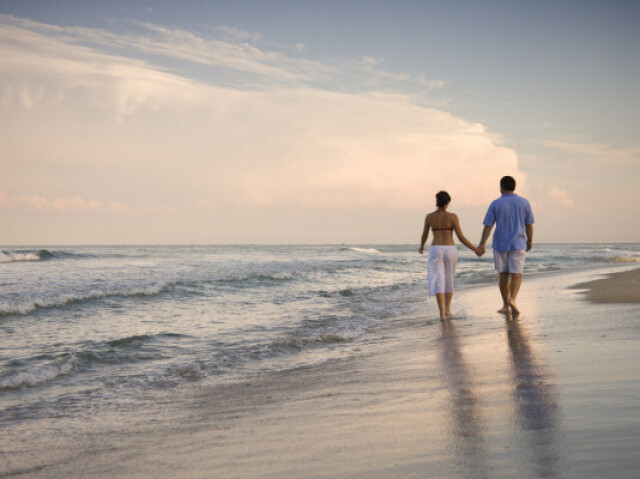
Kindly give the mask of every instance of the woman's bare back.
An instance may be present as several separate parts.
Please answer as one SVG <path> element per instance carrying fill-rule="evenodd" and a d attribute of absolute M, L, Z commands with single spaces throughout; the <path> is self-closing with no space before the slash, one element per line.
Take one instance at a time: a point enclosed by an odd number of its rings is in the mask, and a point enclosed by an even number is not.
<path fill-rule="evenodd" d="M 433 238 L 432 245 L 454 245 L 453 232 L 457 222 L 457 216 L 453 213 L 439 210 L 427 215 L 426 221 L 433 233 Z"/>

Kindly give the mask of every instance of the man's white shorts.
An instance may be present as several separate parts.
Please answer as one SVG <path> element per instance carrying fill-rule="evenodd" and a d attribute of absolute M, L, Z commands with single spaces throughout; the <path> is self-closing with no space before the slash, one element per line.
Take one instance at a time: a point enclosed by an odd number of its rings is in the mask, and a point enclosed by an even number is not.
<path fill-rule="evenodd" d="M 508 272 L 509 273 L 517 273 L 522 274 L 524 268 L 525 258 L 525 250 L 513 250 L 506 252 L 498 252 L 494 250 L 494 258 L 495 268 L 497 272 L 502 273 Z"/>

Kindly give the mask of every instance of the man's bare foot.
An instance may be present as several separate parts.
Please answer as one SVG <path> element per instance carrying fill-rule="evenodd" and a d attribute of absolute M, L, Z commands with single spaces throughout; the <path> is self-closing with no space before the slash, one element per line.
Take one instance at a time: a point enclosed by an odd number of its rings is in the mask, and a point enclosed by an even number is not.
<path fill-rule="evenodd" d="M 504 314 L 511 314 L 511 312 L 509 306 L 510 305 L 505 305 L 500 309 L 498 311 L 499 313 Z"/>
<path fill-rule="evenodd" d="M 520 312 L 514 300 L 512 299 L 509 300 L 509 305 L 514 315 L 516 315 L 520 314 Z"/>

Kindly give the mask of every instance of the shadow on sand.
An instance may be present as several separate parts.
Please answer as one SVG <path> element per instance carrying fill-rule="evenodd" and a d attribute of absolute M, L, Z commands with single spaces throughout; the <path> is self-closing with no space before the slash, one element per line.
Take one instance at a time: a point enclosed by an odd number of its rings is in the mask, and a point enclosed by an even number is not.
<path fill-rule="evenodd" d="M 447 406 L 450 419 L 450 426 L 454 441 L 453 445 L 457 463 L 463 466 L 467 475 L 482 478 L 491 476 L 487 473 L 485 461 L 488 453 L 485 442 L 481 403 L 474 388 L 472 372 L 465 360 L 456 326 L 450 321 L 443 321 L 442 326 L 442 335 L 440 340 L 441 350 L 441 355 L 451 400 Z"/>
<path fill-rule="evenodd" d="M 556 390 L 550 379 L 531 348 L 527 332 L 517 319 L 507 322 L 508 343 L 511 356 L 511 375 L 513 386 L 513 399 L 518 422 L 523 434 L 524 441 L 520 449 L 534 469 L 535 477 L 555 477 L 559 475 L 560 460 L 561 456 L 559 434 L 559 410 Z"/>
<path fill-rule="evenodd" d="M 447 406 L 455 460 L 464 477 L 482 478 L 487 477 L 504 477 L 503 472 L 509 474 L 517 471 L 518 477 L 558 477 L 560 468 L 559 413 L 555 389 L 544 369 L 532 350 L 525 330 L 517 320 L 506 322 L 510 363 L 509 382 L 512 392 L 512 407 L 508 407 L 508 397 L 505 397 L 507 411 L 512 409 L 514 416 L 513 444 L 509 441 L 507 460 L 502 459 L 504 451 L 494 448 L 489 411 L 485 411 L 473 369 L 465 359 L 462 343 L 456 327 L 451 321 L 442 322 L 442 335 L 440 339 L 441 356 L 450 398 Z M 497 472 L 504 467 L 510 471 Z"/>

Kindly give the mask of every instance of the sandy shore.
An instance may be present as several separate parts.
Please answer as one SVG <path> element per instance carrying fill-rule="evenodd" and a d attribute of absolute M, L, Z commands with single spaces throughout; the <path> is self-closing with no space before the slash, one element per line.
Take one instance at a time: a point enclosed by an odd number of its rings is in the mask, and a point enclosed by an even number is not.
<path fill-rule="evenodd" d="M 160 397 L 162 416 L 147 417 L 142 409 L 135 417 L 123 416 L 117 424 L 82 423 L 50 435 L 31 430 L 1 444 L 0 475 L 23 478 L 174 478 L 535 478 L 629 478 L 640 468 L 640 385 L 638 379 L 638 307 L 634 304 L 596 304 L 584 301 L 571 285 L 595 278 L 597 274 L 575 274 L 525 279 L 518 302 L 523 314 L 511 322 L 495 312 L 500 305 L 497 286 L 476 288 L 456 294 L 453 310 L 456 317 L 443 324 L 437 319 L 437 309 L 433 300 L 420 305 L 418 312 L 371 331 L 366 345 L 354 358 L 331 361 L 313 368 L 267 373 L 236 384 L 204 383 Z"/>
<path fill-rule="evenodd" d="M 632 270 L 608 274 L 606 278 L 594 280 L 576 285 L 575 289 L 586 289 L 586 295 L 589 300 L 600 303 L 640 303 L 640 268 Z"/>

